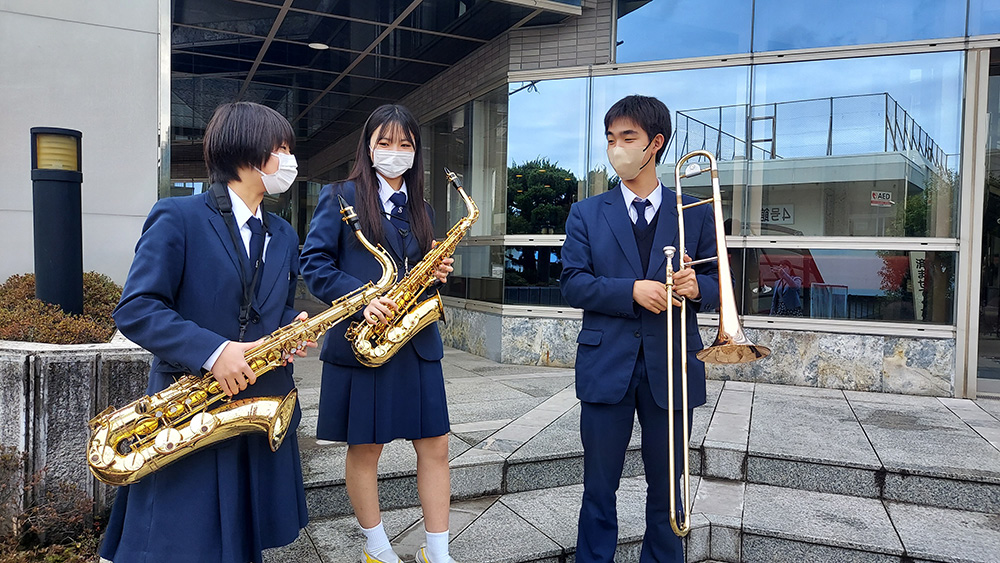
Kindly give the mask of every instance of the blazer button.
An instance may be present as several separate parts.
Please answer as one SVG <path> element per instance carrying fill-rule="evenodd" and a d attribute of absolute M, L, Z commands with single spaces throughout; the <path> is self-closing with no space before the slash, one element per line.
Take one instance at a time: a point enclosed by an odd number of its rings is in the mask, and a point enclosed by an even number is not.
<path fill-rule="evenodd" d="M 634 332 L 634 336 L 637 338 L 641 338 L 641 331 L 638 330 Z"/>
<path fill-rule="evenodd" d="M 252 315 L 251 319 L 250 319 L 252 323 L 256 324 L 259 323 L 260 319 L 260 318 L 259 314 L 256 314 L 256 313 Z"/>

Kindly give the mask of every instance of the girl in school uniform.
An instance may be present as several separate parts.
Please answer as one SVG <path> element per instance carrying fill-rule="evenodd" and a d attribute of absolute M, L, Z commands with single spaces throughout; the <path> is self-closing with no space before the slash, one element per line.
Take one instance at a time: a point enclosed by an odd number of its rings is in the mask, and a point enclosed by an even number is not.
<path fill-rule="evenodd" d="M 357 361 L 345 336 L 347 322 L 329 331 L 319 358 L 324 361 L 317 433 L 320 439 L 348 442 L 345 485 L 366 540 L 360 560 L 365 563 L 401 563 L 382 525 L 378 499 L 377 468 L 383 445 L 395 439 L 411 440 L 416 452 L 418 492 L 424 515 L 427 545 L 416 553 L 417 563 L 452 563 L 448 550 L 448 517 L 450 501 L 448 454 L 449 424 L 441 363 L 443 347 L 436 323 L 421 330 L 384 365 L 370 369 Z M 348 180 L 323 187 L 302 252 L 303 276 L 312 294 L 327 303 L 381 276 L 381 268 L 373 256 L 357 243 L 351 229 L 341 222 L 337 195 L 341 195 L 356 209 L 365 235 L 389 251 L 397 265 L 400 279 L 433 245 L 433 211 L 424 198 L 422 152 L 418 123 L 407 109 L 398 105 L 385 105 L 374 110 L 362 130 L 353 170 Z M 373 300 L 358 317 L 371 324 L 382 323 L 396 310 L 396 304 L 384 297 Z M 445 282 L 453 260 L 447 257 L 435 272 L 439 282 Z"/>
<path fill-rule="evenodd" d="M 200 194 L 157 201 L 146 220 L 114 319 L 122 334 L 154 354 L 147 391 L 151 395 L 171 385 L 179 376 L 210 370 L 227 395 L 237 397 L 284 396 L 294 387 L 291 364 L 277 368 L 256 379 L 243 357 L 258 339 L 304 315 L 293 309 L 298 269 L 298 238 L 292 227 L 278 216 L 263 211 L 261 203 L 265 193 L 277 194 L 287 190 L 296 177 L 296 162 L 291 153 L 295 136 L 287 120 L 271 108 L 247 102 L 220 105 L 205 130 L 204 151 L 212 188 Z M 161 563 L 168 560 L 189 563 L 262 563 L 261 550 L 291 543 L 308 522 L 296 432 L 300 416 L 298 404 L 289 431 L 276 453 L 271 451 L 264 433 L 244 434 L 190 454 L 131 485 L 118 489 L 101 550 L 101 558 L 118 563 Z"/>

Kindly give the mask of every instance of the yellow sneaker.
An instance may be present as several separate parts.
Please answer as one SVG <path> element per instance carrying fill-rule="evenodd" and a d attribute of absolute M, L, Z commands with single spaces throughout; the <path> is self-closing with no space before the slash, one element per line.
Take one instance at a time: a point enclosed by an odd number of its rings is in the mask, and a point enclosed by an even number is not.
<path fill-rule="evenodd" d="M 361 563 L 402 563 L 402 560 L 391 550 L 382 554 L 384 556 L 392 556 L 387 559 L 380 559 L 375 557 L 368 553 L 366 547 L 363 547 L 363 554 L 361 559 Z"/>
<path fill-rule="evenodd" d="M 425 548 L 422 547 L 416 552 L 415 557 L 415 563 L 431 563 L 427 556 Z M 447 563 L 459 563 L 449 556 Z"/>

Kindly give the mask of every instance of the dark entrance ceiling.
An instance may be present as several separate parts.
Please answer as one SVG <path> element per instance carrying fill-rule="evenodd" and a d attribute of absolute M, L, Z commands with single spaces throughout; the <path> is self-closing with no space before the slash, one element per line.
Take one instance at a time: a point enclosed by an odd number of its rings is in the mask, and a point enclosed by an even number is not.
<path fill-rule="evenodd" d="M 171 114 L 173 157 L 177 161 L 200 160 L 200 139 L 215 107 L 221 103 L 239 100 L 255 101 L 276 109 L 290 120 L 298 136 L 296 153 L 306 158 L 361 126 L 371 110 L 383 103 L 398 100 L 493 38 L 516 26 L 553 24 L 567 16 L 521 5 L 516 1 L 462 0 L 173 0 Z"/>

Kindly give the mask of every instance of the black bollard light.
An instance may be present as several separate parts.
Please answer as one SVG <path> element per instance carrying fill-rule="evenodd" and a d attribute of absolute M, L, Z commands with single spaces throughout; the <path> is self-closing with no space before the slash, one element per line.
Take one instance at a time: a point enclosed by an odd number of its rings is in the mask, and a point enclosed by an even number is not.
<path fill-rule="evenodd" d="M 82 177 L 81 132 L 66 128 L 31 128 L 31 157 L 33 193 L 33 221 L 36 297 L 43 301 L 60 305 L 65 312 L 79 314 L 83 312 L 83 286 L 81 192 Z"/>

